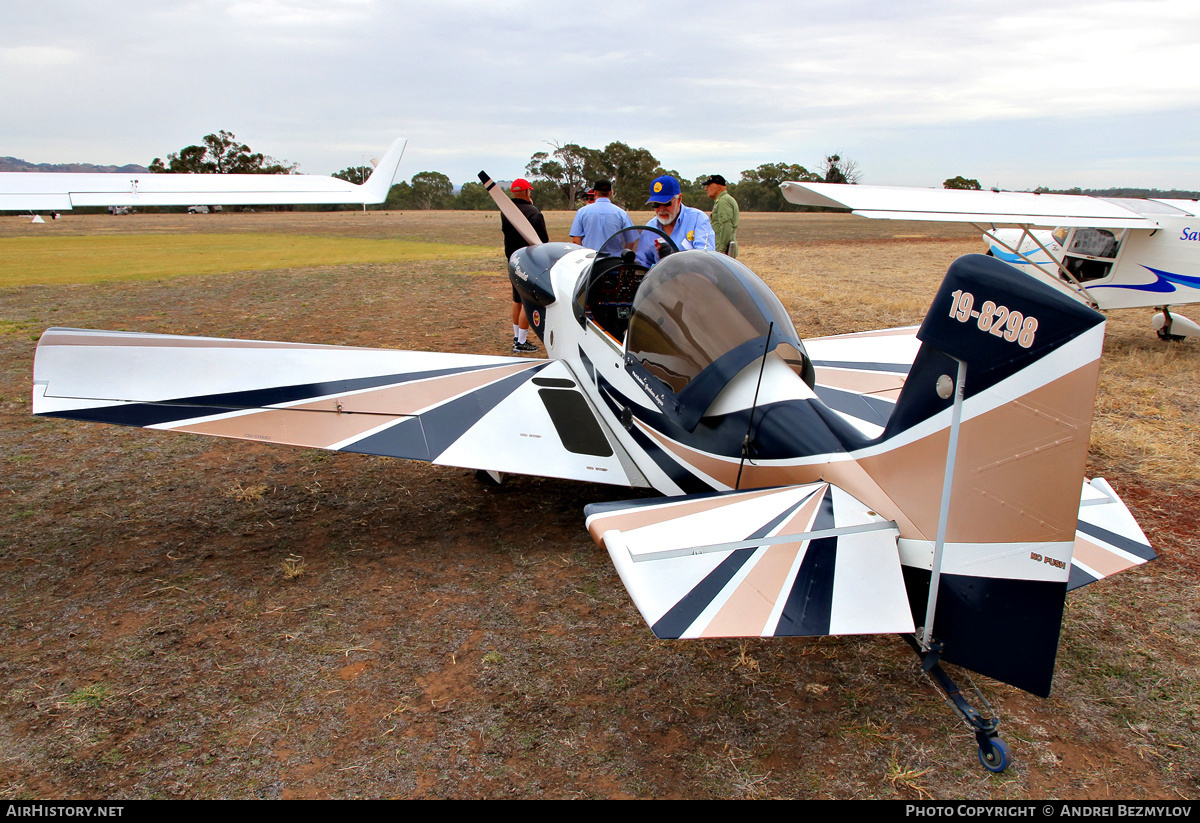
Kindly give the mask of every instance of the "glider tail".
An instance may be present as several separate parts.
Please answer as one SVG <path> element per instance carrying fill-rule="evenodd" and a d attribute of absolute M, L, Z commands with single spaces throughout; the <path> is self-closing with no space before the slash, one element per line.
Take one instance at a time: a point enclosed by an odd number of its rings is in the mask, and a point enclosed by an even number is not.
<path fill-rule="evenodd" d="M 364 204 L 383 203 L 386 199 L 398 170 L 406 145 L 406 140 L 398 137 L 389 147 L 368 178 L 362 185 L 363 197 Z"/>
<path fill-rule="evenodd" d="M 922 344 L 876 450 L 870 449 L 857 461 L 902 515 L 899 548 L 917 634 L 941 648 L 944 659 L 1044 696 L 1049 692 L 1072 561 L 1104 331 L 1104 316 L 992 258 L 970 254 L 952 264 L 917 335 Z M 930 590 L 937 602 L 930 610 Z"/>

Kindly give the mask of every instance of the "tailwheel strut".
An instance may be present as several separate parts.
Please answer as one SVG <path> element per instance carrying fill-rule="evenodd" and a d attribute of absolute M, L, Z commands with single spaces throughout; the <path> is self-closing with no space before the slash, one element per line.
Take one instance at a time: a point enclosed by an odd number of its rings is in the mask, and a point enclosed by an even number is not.
<path fill-rule="evenodd" d="M 968 701 L 957 684 L 940 665 L 941 647 L 935 642 L 930 650 L 924 651 L 914 635 L 904 635 L 905 639 L 921 659 L 922 672 L 933 681 L 935 686 L 974 734 L 978 747 L 978 757 L 984 768 L 993 773 L 998 773 L 1006 770 L 1011 761 L 1011 754 L 1008 746 L 998 735 L 999 719 L 976 687 L 974 690 L 980 701 L 993 716 L 986 717 L 973 707 Z"/>

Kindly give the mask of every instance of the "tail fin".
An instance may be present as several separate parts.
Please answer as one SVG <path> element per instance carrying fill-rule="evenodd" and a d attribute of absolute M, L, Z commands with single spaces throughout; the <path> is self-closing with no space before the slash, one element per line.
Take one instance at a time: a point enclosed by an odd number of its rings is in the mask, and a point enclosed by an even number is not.
<path fill-rule="evenodd" d="M 917 626 L 924 625 L 939 526 L 944 534 L 932 636 L 944 646 L 943 659 L 1038 694 L 1049 694 L 1076 529 L 1104 331 L 1104 316 L 995 259 L 971 254 L 953 263 L 917 335 L 922 344 L 877 450 L 857 461 L 909 520 L 899 542 L 911 606 Z M 954 394 L 962 393 L 961 418 L 953 438 Z M 943 523 L 941 502 L 948 473 L 950 497 Z M 959 362 L 965 364 L 964 379 L 956 390 Z"/>
<path fill-rule="evenodd" d="M 364 204 L 381 203 L 385 201 L 395 177 L 406 146 L 406 140 L 398 137 L 389 147 L 385 154 L 366 181 L 362 184 Z"/>

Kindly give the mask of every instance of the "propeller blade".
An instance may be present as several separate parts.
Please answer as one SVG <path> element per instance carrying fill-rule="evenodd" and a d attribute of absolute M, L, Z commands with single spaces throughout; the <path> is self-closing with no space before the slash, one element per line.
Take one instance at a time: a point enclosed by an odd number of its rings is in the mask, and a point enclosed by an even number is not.
<path fill-rule="evenodd" d="M 501 188 L 494 183 L 484 170 L 478 175 L 481 182 L 497 204 L 501 212 L 530 245 L 541 245 L 542 241 L 532 226 L 520 210 L 504 192 Z"/>

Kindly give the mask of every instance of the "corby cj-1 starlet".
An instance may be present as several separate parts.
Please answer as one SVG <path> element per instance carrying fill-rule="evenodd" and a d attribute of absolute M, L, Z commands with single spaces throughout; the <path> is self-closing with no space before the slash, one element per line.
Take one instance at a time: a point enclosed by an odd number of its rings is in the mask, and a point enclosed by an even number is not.
<path fill-rule="evenodd" d="M 951 265 L 920 327 L 802 340 L 777 296 L 743 263 L 712 251 L 676 251 L 668 236 L 647 227 L 626 230 L 618 246 L 654 243 L 661 259 L 647 269 L 630 249 L 611 257 L 565 242 L 542 243 L 509 199 L 481 173 L 485 186 L 532 245 L 513 253 L 508 272 L 549 357 L 538 359 L 53 328 L 41 335 L 34 364 L 33 413 L 40 415 L 426 461 L 476 470 L 497 479 L 517 473 L 658 490 L 664 497 L 588 506 L 585 527 L 611 559 L 641 614 L 659 638 L 766 637 L 895 633 L 906 637 L 975 734 L 982 764 L 999 772 L 1010 760 L 996 722 L 968 703 L 940 664 L 945 661 L 1044 696 L 1050 692 L 1066 592 L 1155 557 L 1136 522 L 1107 482 L 1084 478 L 1105 316 L 994 258 L 970 254 Z"/>

